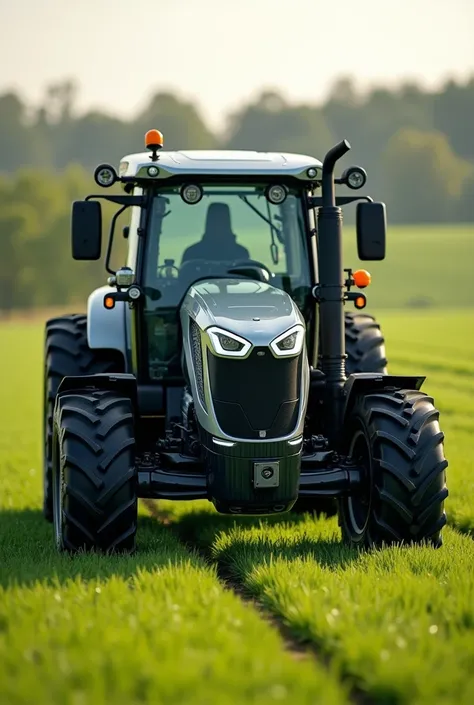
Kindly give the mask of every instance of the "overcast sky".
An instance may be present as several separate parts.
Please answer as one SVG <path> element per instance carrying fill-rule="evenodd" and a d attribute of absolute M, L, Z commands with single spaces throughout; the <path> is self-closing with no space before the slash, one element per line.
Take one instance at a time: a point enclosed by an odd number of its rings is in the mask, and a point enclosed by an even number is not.
<path fill-rule="evenodd" d="M 39 102 L 46 84 L 73 76 L 80 83 L 79 108 L 99 107 L 128 117 L 141 107 L 153 91 L 169 88 L 197 101 L 205 117 L 214 125 L 221 125 L 225 114 L 256 95 L 262 87 L 279 88 L 291 101 L 322 101 L 335 77 L 352 73 L 362 88 L 374 82 L 392 85 L 407 76 L 432 87 L 450 75 L 461 79 L 474 72 L 474 0 L 299 0 L 85 0 L 0 0 L 0 91 L 17 88 L 28 102 Z"/>

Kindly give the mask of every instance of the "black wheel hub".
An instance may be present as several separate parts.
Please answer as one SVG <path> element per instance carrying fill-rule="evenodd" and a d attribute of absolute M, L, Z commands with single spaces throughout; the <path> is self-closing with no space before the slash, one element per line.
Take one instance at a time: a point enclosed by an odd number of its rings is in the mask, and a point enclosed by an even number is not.
<path fill-rule="evenodd" d="M 363 429 L 359 427 L 354 434 L 349 449 L 349 455 L 352 459 L 362 471 L 360 488 L 357 493 L 349 497 L 346 501 L 346 516 L 349 524 L 348 529 L 355 539 L 364 535 L 366 531 L 372 508 L 372 484 L 371 455 L 368 440 Z"/>

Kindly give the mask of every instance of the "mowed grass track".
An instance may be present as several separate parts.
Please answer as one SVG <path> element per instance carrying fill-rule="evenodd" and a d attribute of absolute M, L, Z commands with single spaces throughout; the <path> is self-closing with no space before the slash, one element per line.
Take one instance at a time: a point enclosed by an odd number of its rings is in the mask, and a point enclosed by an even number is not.
<path fill-rule="evenodd" d="M 443 549 L 405 548 L 360 555 L 342 547 L 336 521 L 289 516 L 282 521 L 235 520 L 218 516 L 207 503 L 161 504 L 172 523 L 167 527 L 142 512 L 138 553 L 135 557 L 58 556 L 53 548 L 51 530 L 41 517 L 40 417 L 41 413 L 42 326 L 5 324 L 1 329 L 2 392 L 0 454 L 0 703 L 240 703 L 333 703 L 359 701 L 390 703 L 474 703 L 474 543 L 467 533 L 474 530 L 472 435 L 474 428 L 474 312 L 446 312 L 379 313 L 386 335 L 391 372 L 428 373 L 426 388 L 442 411 L 442 427 L 446 434 L 450 496 L 446 506 L 452 527 L 446 531 Z M 287 624 L 292 634 L 314 648 L 317 655 L 298 660 L 256 608 L 225 588 L 223 580 L 231 578 Z"/>

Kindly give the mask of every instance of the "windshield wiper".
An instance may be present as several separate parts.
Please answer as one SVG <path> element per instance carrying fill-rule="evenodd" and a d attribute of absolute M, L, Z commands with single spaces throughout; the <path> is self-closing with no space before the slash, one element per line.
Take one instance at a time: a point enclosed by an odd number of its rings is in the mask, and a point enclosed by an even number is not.
<path fill-rule="evenodd" d="M 256 214 L 270 226 L 272 230 L 276 235 L 279 241 L 282 242 L 282 237 L 280 229 L 268 218 L 251 203 L 249 201 L 246 196 L 240 195 L 239 194 L 239 198 L 245 202 Z"/>

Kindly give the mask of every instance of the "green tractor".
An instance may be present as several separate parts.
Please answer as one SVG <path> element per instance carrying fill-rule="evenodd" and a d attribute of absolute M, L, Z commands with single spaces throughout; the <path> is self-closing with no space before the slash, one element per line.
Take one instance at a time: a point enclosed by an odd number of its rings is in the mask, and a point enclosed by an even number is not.
<path fill-rule="evenodd" d="M 105 189 L 120 182 L 124 192 L 91 196 L 72 205 L 72 254 L 77 261 L 101 258 L 101 198 L 119 206 L 112 220 L 105 259 L 109 282 L 90 294 L 86 312 L 53 319 L 46 323 L 44 395 L 44 514 L 53 524 L 58 550 L 133 551 L 136 545 L 137 499 L 210 500 L 220 513 L 239 515 L 275 515 L 295 509 L 337 511 L 344 541 L 362 547 L 415 542 L 440 546 L 446 494 L 443 436 L 432 399 L 420 390 L 425 377 L 388 375 L 383 336 L 375 319 L 363 313 L 367 299 L 361 290 L 371 282 L 367 271 L 342 268 L 342 206 L 357 201 L 357 246 L 362 262 L 385 258 L 386 218 L 384 204 L 361 195 L 335 196 L 335 183 L 359 190 L 367 180 L 362 168 L 351 167 L 335 179 L 335 164 L 351 147 L 344 140 L 329 151 L 323 162 L 303 155 L 241 151 L 164 151 L 162 134 L 152 129 L 145 137 L 148 152 L 124 156 L 118 172 L 108 164 L 96 168 L 95 182 Z M 117 217 L 128 209 L 128 262 L 117 271 L 111 270 L 111 253 Z"/>

